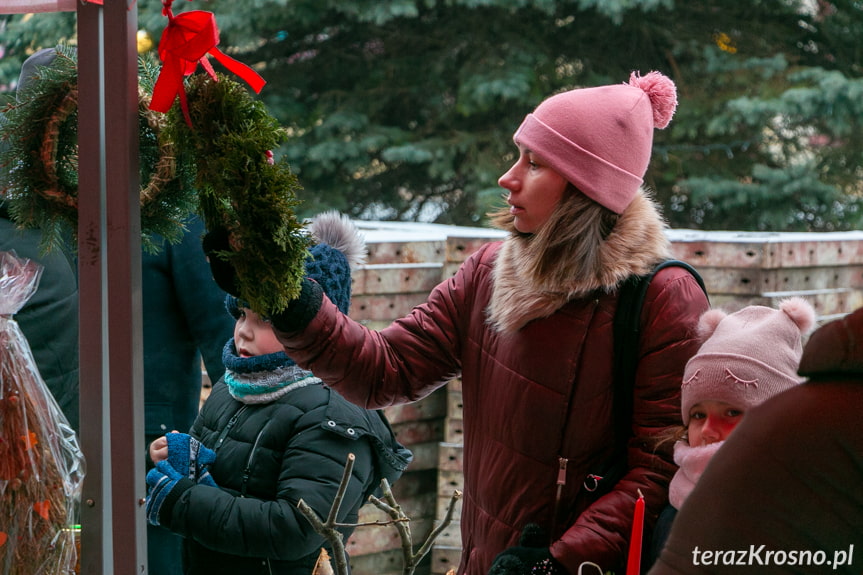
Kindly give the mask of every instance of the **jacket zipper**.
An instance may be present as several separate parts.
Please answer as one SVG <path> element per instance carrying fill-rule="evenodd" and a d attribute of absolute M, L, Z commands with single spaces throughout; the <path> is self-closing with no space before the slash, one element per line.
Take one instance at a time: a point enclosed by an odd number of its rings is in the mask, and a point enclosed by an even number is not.
<path fill-rule="evenodd" d="M 556 484 L 557 484 L 555 499 L 553 509 L 552 522 L 551 529 L 549 534 L 550 544 L 554 542 L 556 535 L 558 518 L 562 497 L 563 489 L 566 484 L 566 470 L 568 459 L 563 457 L 558 457 L 559 467 Z"/>
<path fill-rule="evenodd" d="M 246 497 L 247 484 L 250 477 L 251 468 L 256 450 L 263 432 L 261 431 L 257 435 L 250 454 L 243 472 L 241 488 L 241 496 Z M 243 405 L 230 419 L 218 437 L 213 452 L 217 452 L 230 431 L 238 421 L 239 417 L 245 410 L 247 406 Z M 272 564 L 270 558 L 265 558 L 263 564 L 270 575 L 273 575 Z"/>
<path fill-rule="evenodd" d="M 241 492 L 241 497 L 246 497 L 248 482 L 250 478 L 251 470 L 258 446 L 260 440 L 264 430 L 261 430 L 256 437 L 242 475 Z"/>
<path fill-rule="evenodd" d="M 213 448 L 213 452 L 218 452 L 222 445 L 224 440 L 232 428 L 237 422 L 239 417 L 245 410 L 247 406 L 243 405 L 231 418 L 222 431 L 219 435 Z"/>
<path fill-rule="evenodd" d="M 558 536 L 557 532 L 564 488 L 567 480 L 566 471 L 568 459 L 559 454 L 558 459 L 558 471 L 556 483 L 556 490 L 551 521 L 551 528 L 549 532 L 550 543 L 554 542 Z M 562 454 L 563 449 L 564 433 L 568 426 L 569 418 L 571 411 L 571 406 L 575 392 L 575 388 L 576 384 L 574 375 L 566 405 L 566 413 L 561 430 L 558 453 Z M 587 324 L 587 333 L 581 344 L 582 350 L 589 336 L 591 327 L 595 318 L 599 302 L 599 298 L 594 298 L 589 320 Z M 579 357 L 583 357 L 583 353 L 579 353 Z"/>

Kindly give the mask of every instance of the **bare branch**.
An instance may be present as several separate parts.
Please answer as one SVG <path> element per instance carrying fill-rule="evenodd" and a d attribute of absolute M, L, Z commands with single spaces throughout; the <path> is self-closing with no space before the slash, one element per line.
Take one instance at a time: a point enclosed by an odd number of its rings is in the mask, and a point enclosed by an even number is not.
<path fill-rule="evenodd" d="M 397 529 L 401 543 L 403 562 L 402 575 L 413 575 L 417 565 L 429 552 L 434 542 L 452 522 L 455 505 L 462 496 L 462 491 L 454 491 L 443 520 L 434 528 L 416 553 L 413 552 L 413 543 L 410 526 L 410 519 L 404 513 L 394 496 L 386 478 L 381 480 L 382 499 L 374 496 L 369 496 L 369 501 L 391 518 L 387 521 L 377 521 L 353 524 L 340 524 L 335 521 L 350 478 L 355 458 L 354 454 L 349 454 L 342 480 L 329 514 L 328 520 L 324 523 L 302 499 L 298 503 L 298 508 L 307 518 L 316 532 L 322 535 L 332 546 L 337 575 L 348 575 L 345 549 L 342 534 L 335 527 L 350 527 L 392 525 Z"/>
<path fill-rule="evenodd" d="M 457 502 L 462 496 L 462 491 L 455 490 L 449 504 L 444 518 L 437 527 L 434 528 L 415 555 L 415 563 L 419 563 L 431 548 L 433 543 L 439 536 L 449 525 L 452 521 L 454 509 Z"/>
<path fill-rule="evenodd" d="M 391 517 L 394 521 L 402 543 L 403 565 L 403 575 L 412 575 L 416 567 L 429 551 L 437 538 L 451 523 L 456 502 L 461 498 L 462 493 L 456 489 L 453 495 L 444 518 L 441 522 L 429 535 L 416 553 L 413 552 L 413 543 L 409 523 L 402 523 L 405 519 L 409 520 L 404 514 L 394 497 L 387 481 L 383 478 L 381 485 L 385 501 L 373 496 L 369 498 L 372 503 Z"/>
<path fill-rule="evenodd" d="M 356 456 L 351 452 L 347 458 L 342 478 L 333 502 L 326 522 L 321 521 L 313 509 L 301 499 L 296 505 L 311 524 L 314 530 L 325 538 L 331 545 L 338 575 L 348 575 L 348 566 L 342 533 L 335 528 L 339 525 L 336 519 L 350 479 Z"/>
<path fill-rule="evenodd" d="M 332 526 L 329 526 L 323 523 L 312 508 L 301 499 L 297 505 L 298 508 L 309 521 L 316 532 L 324 537 L 331 545 L 336 565 L 336 573 L 339 575 L 348 575 L 348 568 L 344 543 L 342 534 Z"/>
<path fill-rule="evenodd" d="M 348 454 L 343 474 L 336 496 L 331 507 L 329 515 L 326 524 L 331 527 L 334 525 L 337 519 L 337 515 L 344 497 L 351 475 L 355 460 L 355 456 L 352 452 Z"/>
<path fill-rule="evenodd" d="M 336 523 L 334 527 L 353 528 L 369 526 L 381 526 L 392 525 L 398 521 L 410 521 L 410 518 L 400 518 L 402 519 L 388 520 L 379 520 L 357 523 L 350 524 L 342 523 Z"/>

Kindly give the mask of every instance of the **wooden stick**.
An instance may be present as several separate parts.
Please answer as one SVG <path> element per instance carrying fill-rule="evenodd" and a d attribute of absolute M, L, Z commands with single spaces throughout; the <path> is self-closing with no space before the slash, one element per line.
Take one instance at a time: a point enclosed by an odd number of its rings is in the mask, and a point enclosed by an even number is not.
<path fill-rule="evenodd" d="M 333 502 L 326 522 L 322 522 L 315 512 L 301 499 L 298 503 L 298 508 L 310 522 L 316 532 L 324 537 L 331 544 L 336 564 L 336 572 L 340 575 L 348 575 L 348 566 L 342 533 L 336 529 L 336 519 L 347 488 L 355 461 L 354 453 L 349 453 L 339 487 Z"/>
<path fill-rule="evenodd" d="M 372 525 L 394 525 L 400 536 L 404 566 L 402 571 L 403 575 L 412 575 L 420 561 L 426 556 L 435 540 L 451 523 L 456 502 L 463 496 L 459 490 L 454 491 L 443 520 L 433 529 L 416 553 L 413 552 L 413 542 L 410 527 L 410 519 L 405 515 L 393 494 L 388 481 L 384 477 L 381 481 L 382 500 L 372 495 L 368 498 L 370 502 L 390 516 L 391 520 L 351 524 L 336 523 L 337 515 L 350 479 L 355 459 L 354 454 L 349 454 L 342 479 L 328 516 L 326 522 L 322 521 L 313 510 L 301 499 L 298 503 L 298 508 L 308 520 L 316 532 L 321 535 L 331 544 L 336 565 L 336 575 L 348 575 L 348 566 L 342 533 L 336 527 L 358 527 Z"/>
<path fill-rule="evenodd" d="M 391 517 L 399 534 L 402 543 L 403 567 L 402 575 L 412 575 L 419 563 L 431 549 L 433 543 L 451 523 L 456 502 L 461 498 L 462 494 L 459 490 L 454 491 L 444 518 L 432 531 L 416 553 L 413 552 L 413 543 L 409 523 L 404 522 L 407 518 L 396 501 L 385 478 L 381 483 L 384 497 L 387 501 L 385 502 L 373 496 L 369 498 L 372 503 Z"/>

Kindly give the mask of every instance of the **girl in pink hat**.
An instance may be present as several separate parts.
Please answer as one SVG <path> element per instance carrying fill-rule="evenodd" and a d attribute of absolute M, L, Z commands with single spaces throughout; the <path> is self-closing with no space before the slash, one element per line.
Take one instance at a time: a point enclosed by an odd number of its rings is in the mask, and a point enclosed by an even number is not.
<path fill-rule="evenodd" d="M 815 313 L 811 305 L 802 298 L 796 297 L 781 301 L 778 309 L 762 306 L 748 306 L 730 315 L 719 309 L 709 310 L 699 319 L 698 330 L 704 342 L 698 351 L 687 363 L 681 387 L 681 412 L 684 425 L 670 436 L 675 440 L 674 459 L 679 467 L 669 486 L 669 505 L 660 516 L 654 534 L 651 563 L 658 557 L 676 514 L 701 476 L 710 460 L 747 411 L 777 394 L 801 383 L 803 379 L 797 373 L 803 347 L 803 337 L 814 327 Z"/>

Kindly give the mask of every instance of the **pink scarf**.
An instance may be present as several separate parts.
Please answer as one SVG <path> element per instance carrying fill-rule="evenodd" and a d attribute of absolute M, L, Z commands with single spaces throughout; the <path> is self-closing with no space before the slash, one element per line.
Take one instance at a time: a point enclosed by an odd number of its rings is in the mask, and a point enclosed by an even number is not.
<path fill-rule="evenodd" d="M 692 447 L 685 441 L 678 441 L 674 447 L 674 461 L 680 467 L 672 479 L 669 486 L 669 501 L 673 507 L 679 510 L 701 476 L 710 460 L 725 441 L 719 442 L 704 446 Z"/>

